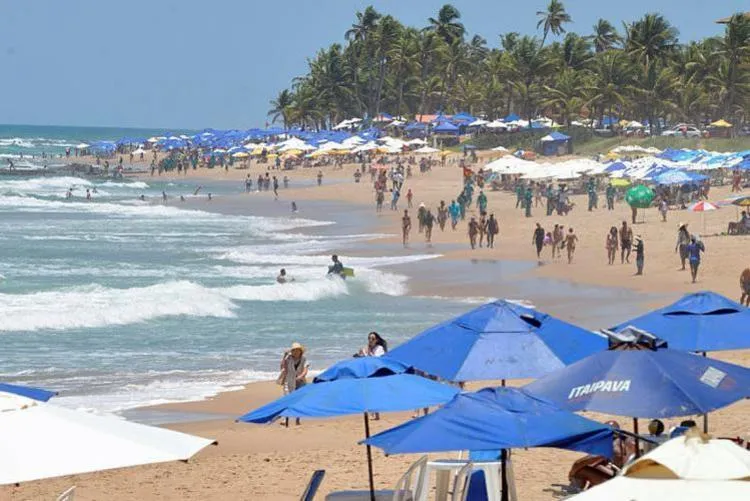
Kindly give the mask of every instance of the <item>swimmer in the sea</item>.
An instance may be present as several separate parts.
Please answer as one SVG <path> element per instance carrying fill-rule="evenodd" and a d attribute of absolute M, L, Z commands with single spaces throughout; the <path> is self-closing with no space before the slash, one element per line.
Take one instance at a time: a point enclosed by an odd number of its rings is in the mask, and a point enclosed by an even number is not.
<path fill-rule="evenodd" d="M 295 201 L 292 201 L 291 204 L 291 209 L 292 213 L 297 213 L 298 211 L 297 205 Z"/>
<path fill-rule="evenodd" d="M 282 284 L 289 282 L 294 282 L 294 278 L 288 276 L 286 270 L 282 268 L 279 273 L 279 274 L 276 279 L 277 283 Z"/>

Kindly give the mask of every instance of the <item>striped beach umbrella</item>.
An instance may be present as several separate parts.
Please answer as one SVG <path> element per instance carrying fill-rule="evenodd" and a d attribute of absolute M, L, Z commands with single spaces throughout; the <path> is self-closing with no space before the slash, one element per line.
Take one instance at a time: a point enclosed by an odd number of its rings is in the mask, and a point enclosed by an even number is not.
<path fill-rule="evenodd" d="M 706 228 L 705 216 L 705 212 L 718 210 L 720 207 L 717 205 L 707 201 L 701 201 L 696 203 L 695 203 L 688 207 L 688 210 L 695 212 L 701 212 L 702 214 L 703 230 L 705 234 Z"/>
<path fill-rule="evenodd" d="M 719 206 L 707 201 L 700 201 L 690 206 L 688 210 L 695 212 L 702 212 L 718 210 L 720 208 Z"/>

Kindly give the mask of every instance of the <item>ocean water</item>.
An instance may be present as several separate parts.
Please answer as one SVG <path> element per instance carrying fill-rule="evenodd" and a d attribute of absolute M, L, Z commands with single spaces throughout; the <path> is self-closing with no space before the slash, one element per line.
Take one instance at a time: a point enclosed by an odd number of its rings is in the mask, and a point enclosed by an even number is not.
<path fill-rule="evenodd" d="M 50 155 L 64 155 L 66 148 L 73 148 L 82 142 L 90 143 L 99 140 L 116 140 L 126 137 L 146 139 L 153 136 L 161 136 L 169 134 L 195 134 L 196 131 L 181 129 L 156 129 L 134 128 L 98 127 L 53 126 L 19 125 L 0 124 L 0 158 L 13 158 L 39 156 L 43 153 Z"/>
<path fill-rule="evenodd" d="M 408 296 L 407 276 L 391 271 L 391 265 L 431 259 L 433 255 L 421 255 L 352 257 L 370 236 L 345 216 L 337 221 L 296 217 L 270 204 L 268 197 L 245 195 L 242 207 L 221 202 L 241 189 L 231 184 L 208 185 L 194 198 L 195 181 L 108 181 L 66 177 L 4 177 L 0 177 L 0 358 L 0 381 L 36 385 L 62 392 L 55 402 L 75 408 L 118 411 L 142 405 L 199 398 L 252 381 L 276 377 L 280 353 L 295 340 L 306 345 L 314 371 L 355 353 L 364 342 L 368 331 L 377 330 L 394 344 L 469 307 L 463 302 Z M 345 282 L 324 277 L 332 252 L 340 253 L 345 264 L 355 268 L 356 277 Z M 279 286 L 274 279 L 283 266 L 297 281 Z M 161 204 L 162 189 L 173 199 L 182 193 L 189 199 L 183 204 Z M 85 199 L 85 190 L 96 191 L 91 202 Z M 215 194 L 214 202 L 206 202 L 205 191 Z M 65 199 L 67 188 L 73 188 L 73 199 Z"/>

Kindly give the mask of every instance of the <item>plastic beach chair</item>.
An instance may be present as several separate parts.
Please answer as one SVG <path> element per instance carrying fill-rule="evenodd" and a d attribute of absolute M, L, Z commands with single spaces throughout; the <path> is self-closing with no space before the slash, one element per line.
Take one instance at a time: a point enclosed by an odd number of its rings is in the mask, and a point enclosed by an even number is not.
<path fill-rule="evenodd" d="M 466 501 L 468 493 L 470 475 L 473 467 L 472 463 L 469 462 L 459 470 L 454 479 L 453 490 L 451 497 L 451 501 Z"/>
<path fill-rule="evenodd" d="M 316 470 L 312 475 L 308 484 L 299 501 L 311 501 L 314 499 L 315 495 L 321 484 L 325 475 L 325 470 Z"/>

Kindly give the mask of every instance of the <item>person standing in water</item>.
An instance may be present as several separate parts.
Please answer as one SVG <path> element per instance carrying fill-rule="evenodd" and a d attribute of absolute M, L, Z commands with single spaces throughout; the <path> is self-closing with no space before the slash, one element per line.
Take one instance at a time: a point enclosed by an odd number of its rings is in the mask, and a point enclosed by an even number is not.
<path fill-rule="evenodd" d="M 571 264 L 572 262 L 576 246 L 578 239 L 574 232 L 573 228 L 569 228 L 568 233 L 565 238 L 565 244 L 567 251 L 568 264 Z"/>
<path fill-rule="evenodd" d="M 292 213 L 296 213 L 298 212 L 298 208 L 296 203 L 297 202 L 293 201 L 291 203 L 291 209 Z"/>
<path fill-rule="evenodd" d="M 404 210 L 404 214 L 402 218 L 402 238 L 403 246 L 407 248 L 409 241 L 409 235 L 411 228 L 412 224 L 411 222 L 411 218 L 408 213 L 408 210 Z"/>
<path fill-rule="evenodd" d="M 290 282 L 294 282 L 294 278 L 288 276 L 286 270 L 282 268 L 279 273 L 279 274 L 276 279 L 277 283 L 282 284 Z"/>
<path fill-rule="evenodd" d="M 533 232 L 532 245 L 535 245 L 536 249 L 537 260 L 541 263 L 541 254 L 544 244 L 545 232 L 543 228 L 540 223 L 536 223 L 535 231 Z"/>
<path fill-rule="evenodd" d="M 90 201 L 92 197 L 91 193 L 89 189 L 87 189 L 86 192 L 86 200 L 88 200 Z"/>
<path fill-rule="evenodd" d="M 279 184 L 278 180 L 276 176 L 273 176 L 273 191 L 275 199 L 278 200 L 278 192 Z"/>
<path fill-rule="evenodd" d="M 332 259 L 333 264 L 329 267 L 328 271 L 328 275 L 334 274 L 344 278 L 344 267 L 337 255 L 333 254 L 331 259 Z"/>
<path fill-rule="evenodd" d="M 319 171 L 317 175 L 317 185 L 320 186 L 322 185 L 323 175 L 322 170 L 319 170 Z"/>

